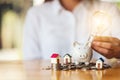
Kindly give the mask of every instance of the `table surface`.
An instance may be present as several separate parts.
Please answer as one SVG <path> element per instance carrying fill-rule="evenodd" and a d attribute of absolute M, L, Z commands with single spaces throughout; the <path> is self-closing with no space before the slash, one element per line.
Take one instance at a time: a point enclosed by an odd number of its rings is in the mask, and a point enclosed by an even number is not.
<path fill-rule="evenodd" d="M 47 61 L 43 60 L 34 60 L 30 61 L 26 61 L 24 62 L 16 61 L 7 62 L 1 61 L 0 64 L 0 80 L 120 80 L 120 63 L 115 63 L 112 68 L 104 70 L 89 70 L 85 71 L 81 70 L 76 70 L 62 71 L 46 70 L 45 68 L 49 66 L 50 66 L 50 62 L 48 59 Z"/>

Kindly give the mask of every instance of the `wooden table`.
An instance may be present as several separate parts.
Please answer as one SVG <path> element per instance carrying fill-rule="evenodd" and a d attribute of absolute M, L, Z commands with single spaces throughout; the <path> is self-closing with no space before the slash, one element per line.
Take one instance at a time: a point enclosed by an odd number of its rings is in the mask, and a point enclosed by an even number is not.
<path fill-rule="evenodd" d="M 55 71 L 43 69 L 46 68 L 48 66 L 50 66 L 50 62 L 48 61 L 38 60 L 34 60 L 32 61 L 28 61 L 22 62 L 18 61 L 8 62 L 0 62 L 0 80 L 120 80 L 120 64 L 118 63 L 114 64 L 114 66 L 112 68 L 104 70 L 97 70 L 99 71 L 94 70 L 90 70 L 86 71 L 78 70 L 62 71 Z"/>

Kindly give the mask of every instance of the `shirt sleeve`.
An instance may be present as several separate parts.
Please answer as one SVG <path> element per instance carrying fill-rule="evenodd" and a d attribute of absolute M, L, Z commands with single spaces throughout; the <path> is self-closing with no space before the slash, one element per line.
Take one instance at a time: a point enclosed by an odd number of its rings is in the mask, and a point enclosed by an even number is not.
<path fill-rule="evenodd" d="M 113 20 L 112 25 L 112 36 L 117 38 L 120 39 L 120 9 L 118 9 L 116 5 L 114 7 L 113 5 L 113 10 L 114 12 L 112 14 L 112 20 L 113 18 L 112 22 Z"/>
<path fill-rule="evenodd" d="M 112 33 L 112 37 L 114 37 L 120 39 L 120 9 L 115 5 L 114 4 L 111 8 L 112 20 L 112 28 L 111 29 Z M 118 59 L 116 60 L 120 61 L 120 59 Z"/>
<path fill-rule="evenodd" d="M 38 38 L 39 34 L 39 30 L 38 32 L 39 29 L 38 28 L 40 27 L 39 23 L 40 25 L 40 20 L 39 22 L 36 14 L 35 16 L 35 12 L 33 10 L 29 10 L 26 16 L 25 24 L 24 25 L 23 40 L 23 59 L 26 60 L 38 59 L 41 58 L 39 40 Z"/>

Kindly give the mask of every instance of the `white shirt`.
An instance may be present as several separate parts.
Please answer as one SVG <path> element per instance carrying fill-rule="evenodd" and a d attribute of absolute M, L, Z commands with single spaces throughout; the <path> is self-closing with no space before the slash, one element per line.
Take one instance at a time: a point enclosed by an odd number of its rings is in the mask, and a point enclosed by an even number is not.
<path fill-rule="evenodd" d="M 119 19 L 118 11 L 115 6 L 111 5 L 113 4 L 108 4 L 95 2 L 95 5 L 94 3 L 93 8 L 90 8 L 91 5 L 86 1 L 81 2 L 74 10 L 73 12 L 68 11 L 63 8 L 60 4 L 58 0 L 55 0 L 55 1 L 44 3 L 44 4 L 39 6 L 33 7 L 28 11 L 26 18 L 24 30 L 23 50 L 24 60 L 25 58 L 25 60 L 41 58 L 44 59 L 49 59 L 52 53 L 58 53 L 62 56 L 67 53 L 70 53 L 72 50 L 72 46 L 74 41 L 78 41 L 78 42 L 82 43 L 86 42 L 92 30 L 91 29 L 91 20 L 93 12 L 94 12 L 97 10 L 107 10 L 112 16 L 116 20 L 112 21 L 114 22 L 114 28 L 112 28 L 112 33 L 114 37 L 120 38 L 120 30 L 118 25 L 120 20 L 117 19 Z M 100 56 L 99 54 L 95 53 L 94 56 L 95 57 Z M 107 35 L 107 33 L 104 34 Z M 119 36 L 118 34 L 119 32 Z"/>

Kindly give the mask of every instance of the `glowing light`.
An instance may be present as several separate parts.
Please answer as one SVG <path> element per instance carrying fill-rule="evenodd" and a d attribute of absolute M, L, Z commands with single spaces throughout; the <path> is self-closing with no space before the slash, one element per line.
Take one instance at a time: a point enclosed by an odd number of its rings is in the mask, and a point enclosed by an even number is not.
<path fill-rule="evenodd" d="M 110 29 L 110 27 L 112 24 L 111 17 L 108 13 L 101 11 L 96 11 L 93 15 L 93 24 L 92 22 L 93 26 L 93 33 L 96 35 L 100 35 L 105 32 L 109 27 Z"/>

